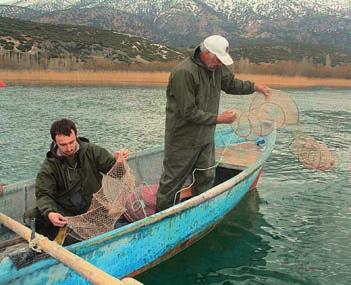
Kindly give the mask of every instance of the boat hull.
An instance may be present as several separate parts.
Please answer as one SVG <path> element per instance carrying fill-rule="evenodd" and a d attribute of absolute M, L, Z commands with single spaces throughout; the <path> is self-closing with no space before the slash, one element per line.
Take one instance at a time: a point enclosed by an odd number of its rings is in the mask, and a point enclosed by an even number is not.
<path fill-rule="evenodd" d="M 266 150 L 266 154 L 258 161 L 234 177 L 216 186 L 202 194 L 192 198 L 171 208 L 141 220 L 88 240 L 72 245 L 67 248 L 104 271 L 118 278 L 136 275 L 172 256 L 190 245 L 214 228 L 219 221 L 236 206 L 248 191 L 256 184 L 265 160 L 272 150 Z M 49 258 L 36 262 L 29 266 L 17 270 L 9 258 L 5 258 L 0 264 L 0 284 L 89 284 L 86 280 L 71 269 L 53 259 Z M 226 144 L 222 136 L 217 139 L 217 145 Z"/>

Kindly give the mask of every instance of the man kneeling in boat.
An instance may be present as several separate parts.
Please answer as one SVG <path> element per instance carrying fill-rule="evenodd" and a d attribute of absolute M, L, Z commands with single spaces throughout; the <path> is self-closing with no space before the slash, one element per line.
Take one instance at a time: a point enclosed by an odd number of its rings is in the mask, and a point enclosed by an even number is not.
<path fill-rule="evenodd" d="M 77 129 L 73 121 L 66 119 L 61 119 L 52 124 L 50 131 L 53 142 L 51 144 L 50 149 L 37 175 L 35 185 L 36 203 L 36 207 L 25 212 L 25 221 L 35 218 L 36 222 L 36 231 L 47 236 L 49 239 L 54 239 L 59 229 L 67 224 L 66 216 L 71 216 L 83 214 L 88 210 L 94 193 L 101 189 L 102 173 L 106 174 L 120 157 L 128 158 L 128 149 L 122 149 L 115 152 L 114 156 L 110 154 L 107 150 L 90 142 L 85 138 L 81 137 L 77 138 Z"/>

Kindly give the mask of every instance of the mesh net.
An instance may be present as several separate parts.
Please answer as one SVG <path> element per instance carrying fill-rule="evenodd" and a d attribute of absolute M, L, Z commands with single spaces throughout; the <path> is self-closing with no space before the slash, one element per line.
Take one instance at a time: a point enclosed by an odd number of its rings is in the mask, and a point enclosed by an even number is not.
<path fill-rule="evenodd" d="M 262 121 L 275 122 L 277 128 L 281 128 L 285 127 L 289 125 L 296 125 L 299 121 L 299 111 L 297 106 L 294 100 L 286 93 L 279 90 L 271 90 L 271 94 L 268 98 L 261 94 L 256 95 L 253 100 L 249 109 L 250 113 L 255 116 Z"/>
<path fill-rule="evenodd" d="M 129 222 L 143 218 L 152 213 L 151 209 L 147 210 L 142 195 L 147 189 L 142 186 L 136 188 L 134 176 L 125 159 L 121 159 L 121 161 L 116 162 L 109 172 L 103 176 L 102 183 L 102 187 L 93 196 L 91 204 L 87 212 L 81 215 L 68 217 L 68 226 L 70 229 L 70 235 L 77 239 L 87 239 L 102 233 L 112 230 L 118 220 L 123 215 Z M 145 200 L 148 204 L 147 196 Z"/>
<path fill-rule="evenodd" d="M 266 97 L 262 94 L 257 94 L 252 101 L 248 111 L 243 111 L 237 110 L 237 119 L 234 127 L 238 135 L 246 138 L 250 136 L 264 136 L 270 134 L 274 128 L 278 129 L 292 125 L 296 125 L 299 121 L 299 112 L 296 104 L 292 98 L 282 91 L 276 90 L 271 90 L 271 96 Z"/>
<path fill-rule="evenodd" d="M 324 143 L 316 141 L 313 137 L 305 134 L 300 134 L 295 137 L 290 146 L 290 149 L 292 152 L 302 164 L 306 168 L 316 169 L 326 171 L 333 169 L 335 165 L 335 157 L 333 154 Z"/>
<path fill-rule="evenodd" d="M 249 140 L 253 140 L 260 136 L 265 136 L 271 133 L 275 129 L 286 128 L 292 126 L 296 126 L 299 122 L 299 111 L 296 103 L 287 93 L 277 90 L 271 90 L 271 96 L 267 97 L 262 94 L 258 94 L 254 97 L 248 111 L 236 110 L 237 118 L 233 127 L 237 135 Z M 323 142 L 317 142 L 313 137 L 301 133 L 297 133 L 290 145 L 290 150 L 298 159 L 305 168 L 316 169 L 326 171 L 333 169 L 335 165 L 335 157 L 333 154 Z"/>
<path fill-rule="evenodd" d="M 235 122 L 236 126 L 234 126 L 235 131 L 237 135 L 244 138 L 248 138 L 252 133 L 252 131 L 251 122 L 249 117 L 250 113 L 246 111 L 239 110 L 237 109 L 236 111 L 237 117 Z"/>

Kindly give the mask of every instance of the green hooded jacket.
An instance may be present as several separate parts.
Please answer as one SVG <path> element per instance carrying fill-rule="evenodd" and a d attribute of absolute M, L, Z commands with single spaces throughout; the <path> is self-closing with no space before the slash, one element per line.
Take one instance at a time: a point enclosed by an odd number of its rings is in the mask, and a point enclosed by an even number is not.
<path fill-rule="evenodd" d="M 186 59 L 176 67 L 171 73 L 168 84 L 167 91 L 166 117 L 165 136 L 165 144 L 191 147 L 204 145 L 213 142 L 218 113 L 221 90 L 229 94 L 250 94 L 254 92 L 254 83 L 250 81 L 243 81 L 235 78 L 233 73 L 225 65 L 212 71 L 208 70 L 202 63 L 199 58 L 200 48 L 198 47 L 194 51 L 192 56 Z"/>
<path fill-rule="evenodd" d="M 71 216 L 84 213 L 88 210 L 92 199 L 92 195 L 101 188 L 102 174 L 108 172 L 115 162 L 115 158 L 105 149 L 91 143 L 86 138 L 78 138 L 79 147 L 78 151 L 71 157 L 56 156 L 57 147 L 53 143 L 47 155 L 36 178 L 36 198 L 37 206 L 42 216 L 46 218 L 49 212 L 57 212 L 67 216 Z"/>

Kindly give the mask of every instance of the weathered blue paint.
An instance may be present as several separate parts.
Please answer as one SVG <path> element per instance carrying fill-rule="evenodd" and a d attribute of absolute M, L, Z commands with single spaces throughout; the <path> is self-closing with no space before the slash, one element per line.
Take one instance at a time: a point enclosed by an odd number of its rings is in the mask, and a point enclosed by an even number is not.
<path fill-rule="evenodd" d="M 266 137 L 267 142 L 266 149 L 262 152 L 259 160 L 235 177 L 217 186 L 202 194 L 155 215 L 85 241 L 66 247 L 71 251 L 108 273 L 119 278 L 133 275 L 142 271 L 151 265 L 170 257 L 169 252 L 175 253 L 179 246 L 185 242 L 194 240 L 221 220 L 225 214 L 235 207 L 246 193 L 258 175 L 264 162 L 272 151 L 275 141 L 276 132 Z M 17 270 L 9 259 L 5 258 L 0 264 L 0 284 L 62 284 L 89 284 L 86 280 L 70 269 L 53 259 L 42 260 L 24 268 Z M 216 146 L 223 146 L 244 140 L 233 136 L 232 129 L 220 129 L 216 134 Z"/>

